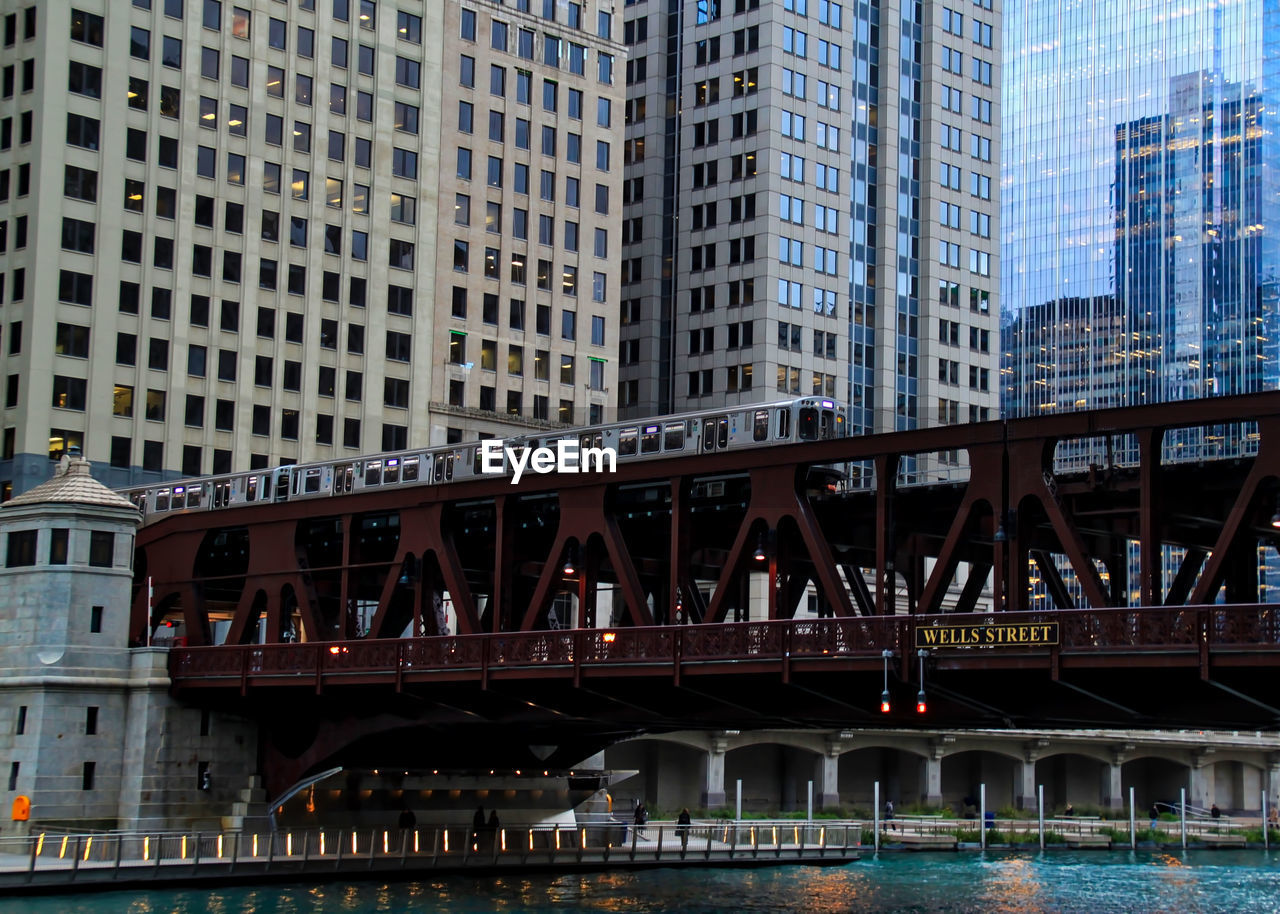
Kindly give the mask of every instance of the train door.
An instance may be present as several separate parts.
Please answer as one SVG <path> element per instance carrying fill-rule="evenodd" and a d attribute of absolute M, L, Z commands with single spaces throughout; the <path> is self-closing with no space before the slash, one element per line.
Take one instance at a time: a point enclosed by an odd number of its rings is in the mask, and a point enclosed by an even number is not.
<path fill-rule="evenodd" d="M 291 471 L 289 467 L 282 467 L 272 471 L 273 486 L 272 484 L 273 494 L 272 495 L 274 502 L 287 501 L 290 493 Z"/>
<path fill-rule="evenodd" d="M 341 464 L 334 468 L 334 476 L 331 491 L 333 495 L 344 494 L 351 492 L 353 487 L 355 473 L 353 464 Z"/>
<path fill-rule="evenodd" d="M 719 416 L 706 418 L 703 423 L 702 442 L 702 452 L 711 452 L 727 448 L 729 440 L 729 421 L 727 416 Z"/>

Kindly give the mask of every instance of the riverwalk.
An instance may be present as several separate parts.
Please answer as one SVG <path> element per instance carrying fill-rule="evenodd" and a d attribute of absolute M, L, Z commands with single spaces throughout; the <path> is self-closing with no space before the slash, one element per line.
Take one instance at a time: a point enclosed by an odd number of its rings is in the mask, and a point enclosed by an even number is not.
<path fill-rule="evenodd" d="M 684 827 L 671 823 L 651 823 L 638 830 L 630 826 L 503 828 L 476 833 L 466 828 L 362 829 L 279 829 L 275 831 L 177 834 L 41 834 L 0 840 L 0 892 L 60 892 L 159 884 L 217 884 L 388 876 L 393 873 L 526 872 L 645 868 L 657 866 L 768 866 L 786 864 L 844 864 L 859 858 L 862 822 L 801 822 L 793 821 L 701 823 Z"/>

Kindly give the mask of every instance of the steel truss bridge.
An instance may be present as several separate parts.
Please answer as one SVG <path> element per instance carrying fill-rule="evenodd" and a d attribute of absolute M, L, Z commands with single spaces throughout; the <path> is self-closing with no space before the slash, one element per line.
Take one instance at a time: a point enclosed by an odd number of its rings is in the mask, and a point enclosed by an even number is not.
<path fill-rule="evenodd" d="M 1266 393 L 621 463 L 615 474 L 482 478 L 154 517 L 137 536 L 132 633 L 140 644 L 165 620 L 176 621 L 188 642 L 170 654 L 175 692 L 189 701 L 269 715 L 280 779 L 346 753 L 404 754 L 405 732 L 468 733 L 467 741 L 444 737 L 450 758 L 471 762 L 511 739 L 557 746 L 565 761 L 628 732 L 696 727 L 856 726 L 860 724 L 1271 727 L 1280 722 L 1280 608 L 1267 603 L 1280 519 L 1280 393 Z M 933 647 L 921 661 L 916 649 L 921 630 L 960 623 L 1039 625 L 1057 622 L 1056 643 Z M 892 710 L 882 715 L 878 702 L 887 671 Z M 927 714 L 916 715 L 914 698 L 923 685 L 929 697 Z M 441 628 L 445 595 L 455 619 Z"/>

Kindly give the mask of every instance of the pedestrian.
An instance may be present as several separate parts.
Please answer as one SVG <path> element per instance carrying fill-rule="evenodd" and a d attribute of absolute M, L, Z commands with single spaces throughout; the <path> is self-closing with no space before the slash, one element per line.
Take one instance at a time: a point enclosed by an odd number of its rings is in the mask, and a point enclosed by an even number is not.
<path fill-rule="evenodd" d="M 1066 817 L 1073 817 L 1075 814 L 1074 806 L 1069 801 L 1065 807 L 1063 815 Z"/>
<path fill-rule="evenodd" d="M 1158 805 L 1154 802 L 1150 809 L 1149 815 L 1150 817 L 1150 826 L 1153 831 L 1156 827 L 1159 815 Z"/>
<path fill-rule="evenodd" d="M 416 827 L 416 815 L 406 806 L 404 806 L 398 816 L 398 828 L 402 830 L 408 830 Z"/>
<path fill-rule="evenodd" d="M 1219 819 L 1221 816 L 1221 811 L 1215 802 L 1211 807 L 1210 814 L 1213 819 Z"/>
<path fill-rule="evenodd" d="M 648 817 L 648 812 L 643 799 L 639 799 L 634 812 L 633 821 L 637 837 L 642 838 L 646 837 L 641 828 L 647 823 Z"/>
<path fill-rule="evenodd" d="M 688 808 L 683 808 L 679 814 L 677 820 L 677 826 L 681 841 L 682 849 L 687 849 L 689 837 L 689 832 L 691 824 L 691 818 Z"/>
<path fill-rule="evenodd" d="M 497 848 L 498 836 L 500 825 L 498 814 L 496 808 L 490 812 L 486 825 L 486 830 L 489 837 L 488 839 L 492 847 Z"/>
<path fill-rule="evenodd" d="M 486 822 L 482 804 L 477 809 L 473 817 L 473 825 L 471 837 L 472 851 L 478 851 L 479 838 L 485 827 Z"/>
<path fill-rule="evenodd" d="M 890 800 L 886 800 L 884 810 L 885 830 L 889 830 L 892 826 L 891 824 L 894 818 L 894 803 Z"/>

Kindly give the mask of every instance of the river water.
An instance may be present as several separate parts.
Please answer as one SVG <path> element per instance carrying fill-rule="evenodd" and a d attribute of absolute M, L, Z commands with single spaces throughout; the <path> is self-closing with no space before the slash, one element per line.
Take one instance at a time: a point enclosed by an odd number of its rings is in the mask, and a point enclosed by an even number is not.
<path fill-rule="evenodd" d="M 285 884 L 237 888 L 154 890 L 0 900 L 0 912 L 30 914 L 320 914 L 420 911 L 447 914 L 478 912 L 772 912 L 1084 912 L 1231 912 L 1237 914 L 1280 911 L 1280 854 L 1257 851 L 1191 851 L 1186 853 L 1053 851 L 1049 853 L 894 853 L 840 867 L 783 867 L 764 869 L 663 869 L 559 876 L 489 877 L 462 876 L 419 880 Z"/>

